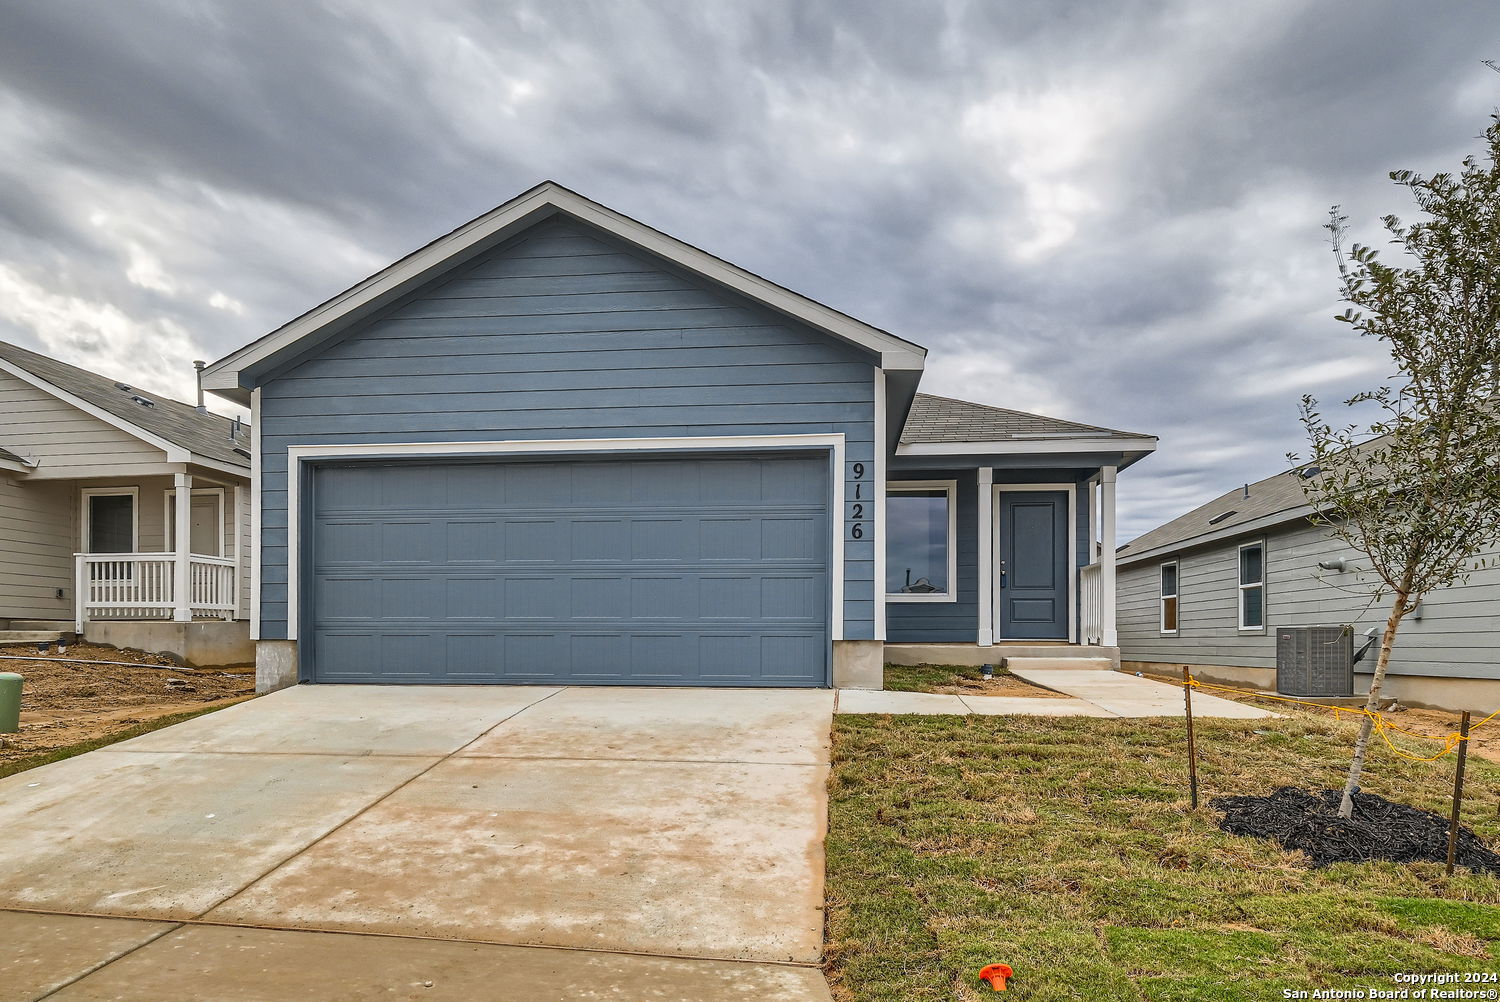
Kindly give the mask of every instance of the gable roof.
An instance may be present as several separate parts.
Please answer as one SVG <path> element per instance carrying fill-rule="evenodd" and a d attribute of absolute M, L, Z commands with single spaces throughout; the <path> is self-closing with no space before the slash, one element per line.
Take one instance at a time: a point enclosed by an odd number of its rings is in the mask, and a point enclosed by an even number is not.
<path fill-rule="evenodd" d="M 1306 517 L 1315 512 L 1303 492 L 1300 472 L 1310 467 L 1301 466 L 1237 488 L 1147 532 L 1117 550 L 1121 562 L 1138 559 L 1201 542 L 1207 542 Z"/>
<path fill-rule="evenodd" d="M 1237 488 L 1141 535 L 1117 550 L 1121 563 L 1164 553 L 1187 546 L 1203 544 L 1310 517 L 1317 513 L 1317 507 L 1309 502 L 1303 488 L 1303 483 L 1322 474 L 1322 467 L 1309 462 Z M 1356 450 L 1362 451 L 1380 448 L 1387 436 L 1377 436 L 1352 446 Z"/>
<path fill-rule="evenodd" d="M 0 340 L 0 368 L 11 366 L 33 377 L 27 381 L 64 398 L 72 397 L 115 418 L 125 430 L 158 444 L 165 443 L 178 448 L 199 459 L 249 470 L 251 464 L 248 454 L 249 426 L 242 424 L 243 433 L 239 441 L 230 440 L 231 419 L 217 415 L 200 413 L 191 405 L 132 386 L 121 389 L 122 384 L 101 375 Z M 149 401 L 150 406 L 137 403 L 135 397 Z"/>
<path fill-rule="evenodd" d="M 903 444 L 924 443 L 984 442 L 1011 440 L 1080 439 L 1110 439 L 1135 441 L 1154 438 L 1145 434 L 1117 430 L 925 393 L 917 393 L 900 439 Z"/>
<path fill-rule="evenodd" d="M 275 367 L 281 361 L 330 338 L 446 272 L 499 245 L 537 223 L 560 214 L 576 219 L 796 320 L 879 355 L 884 369 L 921 371 L 926 349 L 794 292 L 615 211 L 548 180 L 419 249 L 272 332 L 206 367 L 203 386 L 245 404 L 258 375 Z"/>

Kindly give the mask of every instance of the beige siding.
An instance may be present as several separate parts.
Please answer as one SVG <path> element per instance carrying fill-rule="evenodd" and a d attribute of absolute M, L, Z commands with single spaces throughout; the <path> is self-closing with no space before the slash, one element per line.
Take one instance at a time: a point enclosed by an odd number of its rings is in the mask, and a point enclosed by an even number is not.
<path fill-rule="evenodd" d="M 0 372 L 0 446 L 39 465 L 27 478 L 33 480 L 101 475 L 126 466 L 158 464 L 167 460 L 164 452 L 117 428 L 74 407 L 6 372 Z"/>
<path fill-rule="evenodd" d="M 0 619 L 72 619 L 73 613 L 74 492 L 67 483 L 27 482 L 8 474 L 0 473 Z M 64 598 L 57 598 L 57 589 L 64 589 Z"/>
<path fill-rule="evenodd" d="M 1158 580 L 1160 559 L 1120 568 L 1118 591 L 1118 620 L 1123 660 L 1220 665 L 1261 668 L 1275 668 L 1275 626 L 1352 623 L 1358 635 L 1371 627 L 1382 628 L 1389 610 L 1385 600 L 1371 605 L 1368 562 L 1320 528 L 1301 523 L 1261 535 L 1254 534 L 1179 553 L 1180 632 L 1175 636 L 1162 636 L 1158 628 Z M 1399 635 L 1392 670 L 1401 674 L 1500 679 L 1500 566 L 1475 571 L 1468 582 L 1431 594 L 1423 604 L 1420 620 L 1406 620 Z M 1260 537 L 1266 540 L 1266 631 L 1242 632 L 1237 629 L 1237 546 Z M 1352 569 L 1342 573 L 1321 571 L 1316 564 L 1341 556 Z M 1500 547 L 1491 547 L 1489 558 L 1500 556 Z"/>

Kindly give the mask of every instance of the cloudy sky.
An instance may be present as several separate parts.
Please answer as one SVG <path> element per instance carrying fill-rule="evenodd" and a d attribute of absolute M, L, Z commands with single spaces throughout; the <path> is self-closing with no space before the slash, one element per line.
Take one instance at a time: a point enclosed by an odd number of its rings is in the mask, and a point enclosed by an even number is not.
<path fill-rule="evenodd" d="M 1333 321 L 1337 284 L 1322 225 L 1329 205 L 1341 202 L 1367 238 L 1379 214 L 1409 208 L 1385 172 L 1456 166 L 1500 99 L 1500 79 L 1480 62 L 1500 55 L 1500 6 L 1474 2 L 1395 3 L 1387 0 L 834 2 L 811 0 L 543 0 L 295 0 L 9 0 L 0 18 L 0 337 L 182 398 L 191 394 L 191 358 L 216 358 L 539 180 L 550 177 L 654 226 L 931 349 L 924 390 L 1160 435 L 1160 452 L 1122 477 L 1122 540 L 1244 481 L 1273 473 L 1300 442 L 1295 403 L 1308 390 L 1333 399 L 1384 377 L 1386 357 Z"/>

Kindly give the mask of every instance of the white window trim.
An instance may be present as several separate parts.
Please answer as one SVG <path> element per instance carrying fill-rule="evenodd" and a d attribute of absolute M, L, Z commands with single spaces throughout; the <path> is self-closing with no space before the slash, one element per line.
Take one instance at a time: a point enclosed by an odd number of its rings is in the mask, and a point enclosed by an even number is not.
<path fill-rule="evenodd" d="M 997 580 L 994 570 L 1000 562 L 1001 535 L 999 522 L 1003 495 L 1007 493 L 1034 492 L 1061 492 L 1067 495 L 1067 590 L 1068 642 L 1077 643 L 1079 568 L 1077 564 L 1077 483 L 1020 484 L 1001 483 L 993 485 L 991 544 L 987 549 L 987 556 L 991 563 L 991 622 L 998 641 L 1013 639 L 1005 637 L 1005 625 L 1001 611 L 1001 590 L 993 585 Z M 1035 642 L 1023 640 L 1017 642 Z"/>
<path fill-rule="evenodd" d="M 1182 582 L 1180 561 L 1176 559 L 1160 561 L 1158 568 L 1158 625 L 1160 634 L 1166 636 L 1173 636 L 1178 634 L 1181 626 L 1182 610 L 1181 594 L 1182 590 Z M 1176 617 L 1177 627 L 1168 631 L 1165 626 L 1165 601 L 1169 598 L 1176 600 Z M 1162 591 L 1162 571 L 1168 566 L 1174 567 L 1174 576 L 1175 592 L 1169 596 Z"/>
<path fill-rule="evenodd" d="M 80 496 L 79 553 L 92 553 L 89 536 L 90 518 L 89 504 L 92 498 L 102 496 L 130 496 L 132 500 L 132 536 L 131 553 L 139 552 L 139 525 L 140 517 L 139 488 L 135 486 L 121 486 L 123 487 L 81 488 Z"/>
<path fill-rule="evenodd" d="M 957 498 L 958 484 L 956 480 L 934 480 L 929 481 L 893 481 L 886 484 L 885 493 L 887 499 L 906 491 L 925 490 L 943 490 L 946 494 L 948 511 L 947 540 L 947 586 L 945 591 L 923 594 L 885 592 L 886 602 L 913 603 L 956 603 L 958 588 L 957 575 Z M 882 545 L 888 545 L 888 538 Z"/>
<path fill-rule="evenodd" d="M 192 488 L 191 495 L 195 497 L 212 495 L 216 497 L 216 524 L 218 528 L 216 535 L 218 554 L 193 554 L 199 556 L 224 557 L 225 513 L 225 491 L 221 486 L 213 488 Z M 166 552 L 175 552 L 175 488 L 167 488 L 164 492 L 163 534 Z"/>
<path fill-rule="evenodd" d="M 1241 544 L 1237 547 L 1234 571 L 1236 580 L 1237 627 L 1240 632 L 1257 633 L 1266 631 L 1267 608 L 1265 603 L 1266 583 L 1266 548 L 1264 539 Z M 1258 547 L 1261 551 L 1261 575 L 1258 581 L 1247 584 L 1241 581 L 1243 550 Z M 1261 594 L 1261 623 L 1257 625 L 1245 625 L 1245 591 L 1259 587 Z"/>
<path fill-rule="evenodd" d="M 299 445 L 288 446 L 287 522 L 288 526 L 286 640 L 299 640 L 300 586 L 300 487 L 305 463 L 350 458 L 381 458 L 418 459 L 452 457 L 500 457 L 539 454 L 588 454 L 651 451 L 713 452 L 740 449 L 826 448 L 832 453 L 830 525 L 830 641 L 843 641 L 844 623 L 845 564 L 847 559 L 845 516 L 846 437 L 842 432 L 780 435 L 542 440 L 518 440 L 483 442 L 395 443 Z M 260 623 L 258 592 L 251 609 L 256 627 Z M 261 427 L 257 419 L 252 428 Z"/>

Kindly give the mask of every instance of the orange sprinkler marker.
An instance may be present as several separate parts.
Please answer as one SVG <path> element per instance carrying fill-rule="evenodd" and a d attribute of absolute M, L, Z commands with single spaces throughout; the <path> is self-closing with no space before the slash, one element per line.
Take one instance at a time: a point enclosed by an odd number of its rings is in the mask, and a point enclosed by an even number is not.
<path fill-rule="evenodd" d="M 983 968 L 979 973 L 980 980 L 990 983 L 993 990 L 998 992 L 1007 990 L 1007 979 L 1013 979 L 1014 975 L 1011 966 L 1004 964 L 992 964 Z"/>

